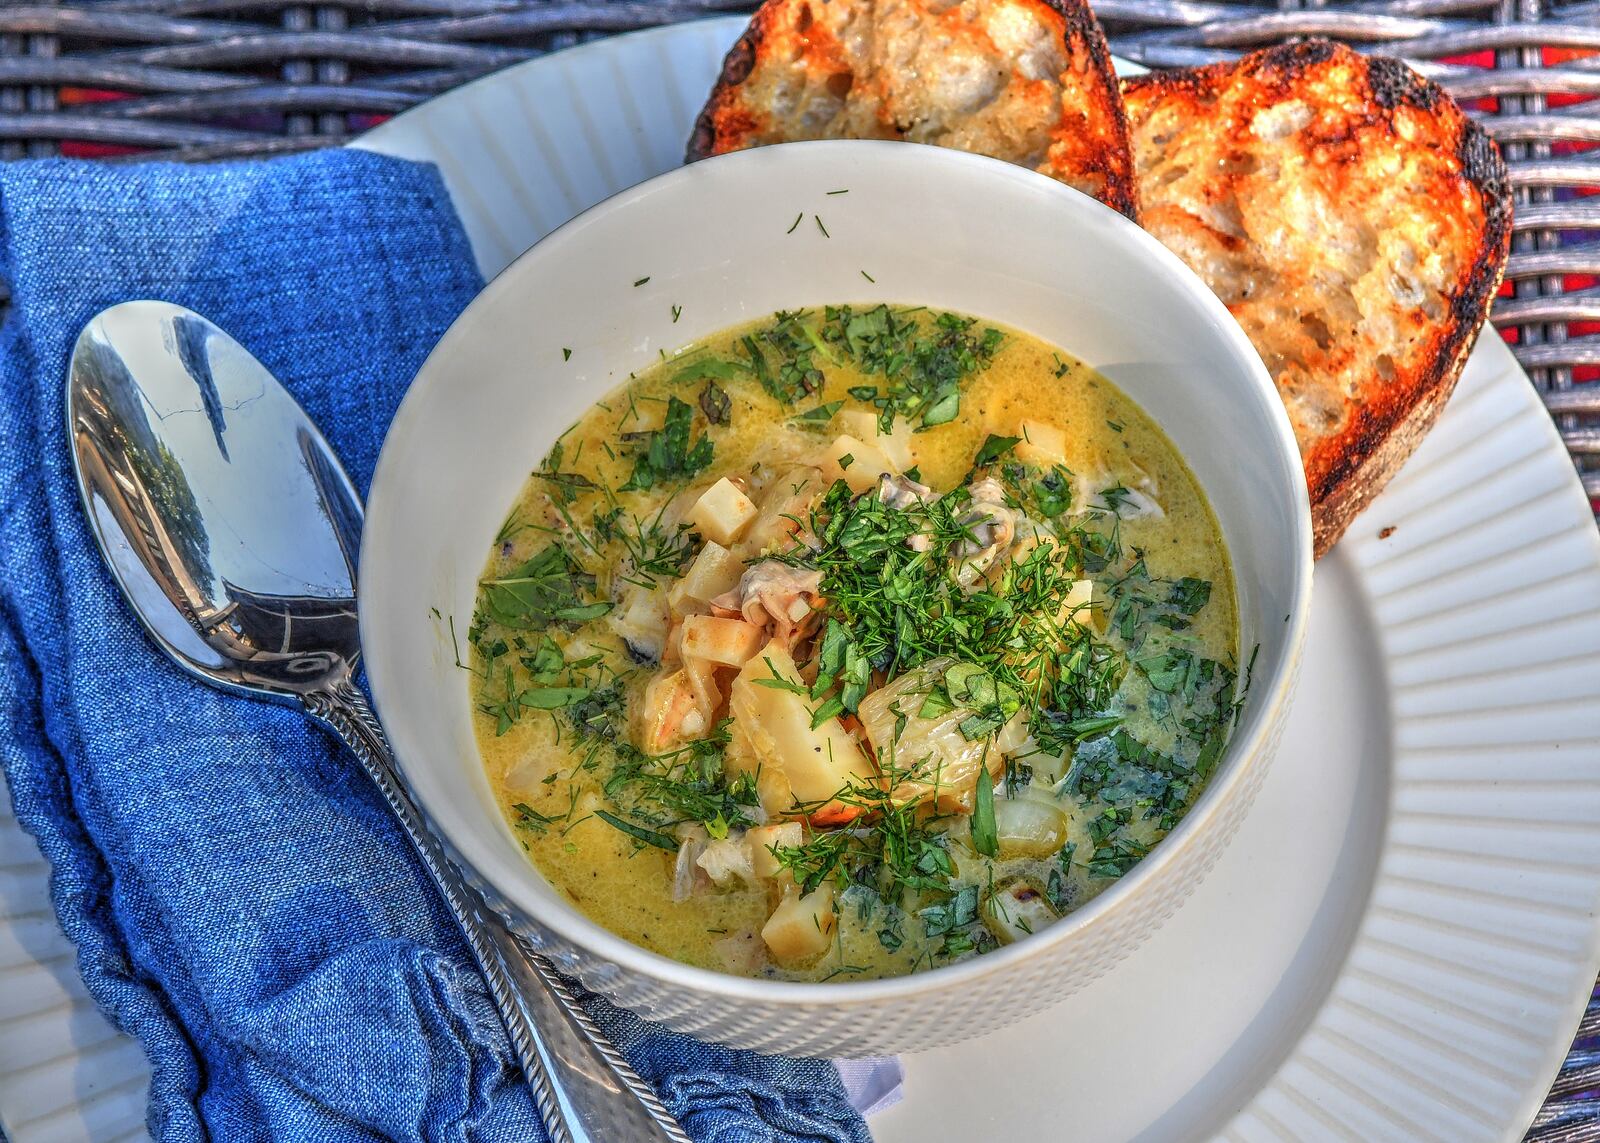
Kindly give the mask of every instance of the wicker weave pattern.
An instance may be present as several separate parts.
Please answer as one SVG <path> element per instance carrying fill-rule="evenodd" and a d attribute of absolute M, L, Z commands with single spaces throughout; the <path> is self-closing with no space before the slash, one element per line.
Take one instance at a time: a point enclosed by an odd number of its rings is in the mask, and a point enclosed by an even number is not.
<path fill-rule="evenodd" d="M 263 155 L 343 143 L 371 122 L 504 66 L 600 35 L 694 18 L 750 5 L 733 0 L 668 0 L 664 3 L 594 0 L 349 0 L 345 3 L 301 4 L 272 0 L 92 0 L 80 3 L 0 3 L 0 158 L 75 152 L 72 143 L 176 157 L 202 159 Z M 132 98 L 104 100 L 101 92 L 118 92 Z"/>
<path fill-rule="evenodd" d="M 338 0 L 323 4 L 278 0 L 0 0 L 0 159 L 63 154 L 119 157 L 133 154 L 199 160 L 275 154 L 343 143 L 380 119 L 503 66 L 598 36 L 751 7 L 747 0 Z M 1442 84 L 1480 118 L 1505 149 L 1517 191 L 1516 238 L 1507 276 L 1509 290 L 1492 313 L 1556 417 L 1592 498 L 1600 499 L 1600 199 L 1584 192 L 1600 183 L 1600 0 L 1248 0 L 1094 0 L 1117 53 L 1157 68 L 1223 60 L 1292 36 L 1325 35 L 1404 59 Z M 1600 1007 L 1596 1002 L 1578 1030 L 1578 1043 L 1529 1136 L 1540 1143 L 1600 1141 Z"/>

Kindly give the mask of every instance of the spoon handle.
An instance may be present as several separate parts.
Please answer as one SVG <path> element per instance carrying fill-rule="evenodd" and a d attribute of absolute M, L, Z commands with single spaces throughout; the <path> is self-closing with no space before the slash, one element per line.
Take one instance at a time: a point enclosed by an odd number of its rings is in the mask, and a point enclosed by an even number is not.
<path fill-rule="evenodd" d="M 627 1140 L 642 1143 L 690 1143 L 686 1134 L 578 1002 L 547 959 L 534 952 L 479 905 L 476 896 L 467 889 L 406 790 L 385 735 L 361 692 L 347 680 L 302 695 L 305 709 L 353 751 L 403 827 L 458 922 L 495 1003 L 533 1092 L 538 1109 L 553 1143 Z"/>

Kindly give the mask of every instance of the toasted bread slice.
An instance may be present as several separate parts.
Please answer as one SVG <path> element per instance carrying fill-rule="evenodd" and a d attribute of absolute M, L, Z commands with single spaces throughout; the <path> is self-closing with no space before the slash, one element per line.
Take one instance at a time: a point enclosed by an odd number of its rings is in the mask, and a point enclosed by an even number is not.
<path fill-rule="evenodd" d="M 1304 458 L 1317 555 L 1325 553 L 1411 454 L 1448 399 L 1502 278 L 1509 247 L 1511 210 L 1505 167 L 1495 145 L 1444 92 L 1393 59 L 1367 58 L 1323 40 L 1265 50 L 1233 63 L 1140 76 L 1123 85 L 1140 186 L 1143 225 L 1199 274 L 1228 307 L 1260 353 L 1287 407 Z"/>
<path fill-rule="evenodd" d="M 1127 124 L 1103 33 L 1082 0 L 766 0 L 731 51 L 688 144 L 687 161 L 764 144 L 813 139 L 890 139 L 932 144 L 985 154 L 1037 170 L 1101 200 L 1131 218 L 1137 213 Z"/>

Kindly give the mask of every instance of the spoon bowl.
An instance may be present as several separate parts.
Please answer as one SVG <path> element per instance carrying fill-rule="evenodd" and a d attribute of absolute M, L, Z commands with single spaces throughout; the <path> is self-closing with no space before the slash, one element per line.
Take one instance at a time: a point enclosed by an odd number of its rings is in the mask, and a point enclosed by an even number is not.
<path fill-rule="evenodd" d="M 168 303 L 138 300 L 99 314 L 80 335 L 73 354 L 67 402 L 74 461 L 92 531 L 117 581 L 153 638 L 184 668 L 213 685 L 288 701 L 348 680 L 360 656 L 355 583 L 362 510 L 358 494 L 331 447 L 293 397 L 240 344 L 198 314 Z"/>

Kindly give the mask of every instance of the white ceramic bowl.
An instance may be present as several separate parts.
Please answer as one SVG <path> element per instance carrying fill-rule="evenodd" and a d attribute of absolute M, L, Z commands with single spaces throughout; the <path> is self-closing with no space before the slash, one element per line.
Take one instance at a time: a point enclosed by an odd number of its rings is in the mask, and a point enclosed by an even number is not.
<path fill-rule="evenodd" d="M 1269 377 L 1249 343 L 1218 301 L 1176 258 L 1122 216 L 1038 174 L 966 153 L 903 144 L 816 142 L 742 152 L 674 171 L 618 195 L 555 231 L 496 278 L 447 332 L 421 370 L 389 431 L 371 492 L 360 569 L 361 627 L 375 702 L 413 792 L 473 884 L 559 966 L 618 1003 L 697 1036 L 770 1052 L 854 1055 L 920 1050 L 990 1030 L 1039 1010 L 1108 971 L 1177 907 L 1219 856 L 1259 787 L 1284 721 L 1307 617 L 1311 567 L 1309 515 L 1296 445 Z M 474 746 L 466 676 L 457 667 L 450 626 L 464 635 L 491 540 L 523 482 L 560 432 L 623 378 L 691 341 L 782 308 L 882 301 L 923 304 L 977 315 L 1032 333 L 1087 361 L 1129 394 L 1167 430 L 1211 498 L 1235 566 L 1244 647 L 1260 644 L 1249 701 L 1225 758 L 1190 814 L 1137 868 L 1083 909 L 1027 941 L 950 967 L 887 981 L 801 984 L 746 979 L 685 966 L 613 936 L 570 907 L 536 874 L 496 807 Z"/>

